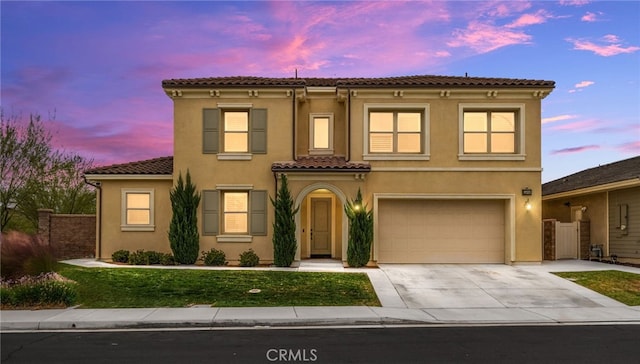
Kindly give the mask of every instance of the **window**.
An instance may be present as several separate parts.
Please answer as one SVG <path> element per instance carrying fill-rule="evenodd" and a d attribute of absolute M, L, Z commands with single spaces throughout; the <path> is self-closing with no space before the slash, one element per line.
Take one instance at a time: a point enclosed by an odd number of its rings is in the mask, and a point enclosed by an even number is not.
<path fill-rule="evenodd" d="M 267 208 L 268 194 L 266 190 L 253 190 L 253 185 L 217 185 L 215 190 L 202 190 L 202 229 L 203 235 L 215 235 L 218 242 L 251 242 L 253 236 L 267 236 Z"/>
<path fill-rule="evenodd" d="M 400 105 L 365 105 L 365 135 L 367 135 L 363 159 L 368 160 L 396 159 L 403 160 L 425 160 L 429 160 L 428 129 L 428 105 L 398 104 Z"/>
<path fill-rule="evenodd" d="M 219 104 L 217 108 L 203 110 L 202 150 L 204 154 L 217 154 L 218 160 L 252 160 L 252 154 L 265 154 L 267 150 L 267 109 L 261 109 L 253 108 L 252 104 Z"/>
<path fill-rule="evenodd" d="M 223 111 L 224 129 L 224 152 L 229 153 L 244 153 L 248 152 L 249 119 L 249 115 L 248 111 Z"/>
<path fill-rule="evenodd" d="M 154 231 L 153 190 L 122 190 L 122 213 L 121 230 L 126 231 Z"/>
<path fill-rule="evenodd" d="M 248 234 L 248 200 L 249 192 L 223 192 L 223 232 L 226 234 Z"/>
<path fill-rule="evenodd" d="M 312 114 L 310 117 L 310 138 L 309 142 L 310 146 L 309 150 L 310 154 L 333 154 L 333 114 Z"/>
<path fill-rule="evenodd" d="M 517 160 L 524 159 L 522 152 L 524 148 L 524 137 L 521 125 L 521 117 L 524 109 L 524 105 L 460 105 L 460 114 L 461 138 L 459 159 L 508 159 Z"/>

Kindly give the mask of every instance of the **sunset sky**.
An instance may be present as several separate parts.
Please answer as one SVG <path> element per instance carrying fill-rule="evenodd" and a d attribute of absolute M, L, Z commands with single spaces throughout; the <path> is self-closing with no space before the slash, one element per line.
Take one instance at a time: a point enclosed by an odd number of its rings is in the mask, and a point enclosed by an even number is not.
<path fill-rule="evenodd" d="M 425 74 L 438 75 L 519 78 L 555 80 L 557 89 L 543 101 L 542 124 L 543 182 L 594 166 L 640 155 L 640 1 L 430 1 L 333 2 L 327 1 L 188 2 L 154 1 L 44 1 L 1 1 L 1 104 L 4 116 L 36 113 L 54 120 L 48 124 L 55 135 L 55 145 L 93 159 L 100 165 L 133 161 L 172 155 L 172 103 L 160 87 L 162 79 L 229 76 L 293 77 L 296 68 L 300 77 L 381 77 Z"/>

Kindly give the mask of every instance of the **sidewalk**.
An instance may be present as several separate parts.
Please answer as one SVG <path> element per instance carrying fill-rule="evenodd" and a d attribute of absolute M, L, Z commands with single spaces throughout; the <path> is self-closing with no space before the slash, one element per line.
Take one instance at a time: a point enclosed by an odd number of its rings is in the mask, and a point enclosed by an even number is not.
<path fill-rule="evenodd" d="M 31 311 L 21 310 L 0 312 L 0 328 L 3 332 L 18 330 L 77 330 L 108 329 L 256 327 L 334 326 L 369 325 L 379 326 L 392 325 L 522 325 L 551 324 L 640 324 L 640 306 L 630 307 L 593 292 L 571 282 L 558 279 L 556 283 L 564 290 L 571 290 L 597 304 L 580 305 L 553 307 L 553 297 L 549 297 L 550 304 L 543 303 L 527 307 L 445 307 L 409 308 L 388 276 L 384 269 L 344 269 L 339 263 L 328 261 L 304 261 L 294 270 L 305 271 L 326 271 L 367 272 L 383 307 L 328 307 L 324 306 L 302 307 L 265 307 L 221 308 L 202 305 L 185 308 L 88 309 L 75 308 Z M 640 269 L 578 261 L 546 262 L 541 265 L 517 266 L 514 272 L 533 272 L 537 274 L 545 274 L 550 271 L 576 270 L 617 269 L 640 273 Z M 91 260 L 76 260 L 69 263 L 87 266 L 115 266 L 110 264 Z"/>

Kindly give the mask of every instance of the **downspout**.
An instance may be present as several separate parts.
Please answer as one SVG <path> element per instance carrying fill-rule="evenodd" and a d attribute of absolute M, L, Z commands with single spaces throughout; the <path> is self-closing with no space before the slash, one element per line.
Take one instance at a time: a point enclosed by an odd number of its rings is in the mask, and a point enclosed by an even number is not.
<path fill-rule="evenodd" d="M 292 142 L 292 160 L 296 161 L 296 149 L 297 145 L 296 134 L 296 92 L 295 88 L 292 88 Z"/>
<path fill-rule="evenodd" d="M 97 220 L 98 225 L 98 229 L 96 239 L 96 260 L 99 260 L 101 256 L 101 243 L 102 221 L 102 196 L 101 183 L 99 182 L 93 183 L 89 182 L 84 174 L 83 176 L 84 182 L 89 185 L 97 189 L 98 191 L 98 205 L 99 207 L 97 213 L 99 217 Z"/>
<path fill-rule="evenodd" d="M 347 88 L 348 93 L 347 100 L 347 109 L 348 107 L 347 114 L 347 142 L 346 161 L 348 162 L 350 161 L 351 147 L 351 95 L 350 88 Z"/>

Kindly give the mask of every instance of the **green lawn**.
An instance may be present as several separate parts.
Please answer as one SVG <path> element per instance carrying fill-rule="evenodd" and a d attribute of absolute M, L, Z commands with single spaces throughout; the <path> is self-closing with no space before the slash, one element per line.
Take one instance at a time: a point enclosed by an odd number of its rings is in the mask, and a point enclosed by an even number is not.
<path fill-rule="evenodd" d="M 631 273 L 613 270 L 605 271 L 571 272 L 554 273 L 557 275 L 575 282 L 576 283 L 630 306 L 640 306 L 640 274 Z"/>
<path fill-rule="evenodd" d="M 381 306 L 367 275 L 363 273 L 325 273 L 249 270 L 211 270 L 132 268 L 85 268 L 62 264 L 58 272 L 62 275 L 78 283 L 78 303 L 84 308 L 182 307 L 198 304 L 208 304 L 219 307 L 286 306 Z M 261 293 L 248 293 L 252 289 L 260 289 Z"/>

